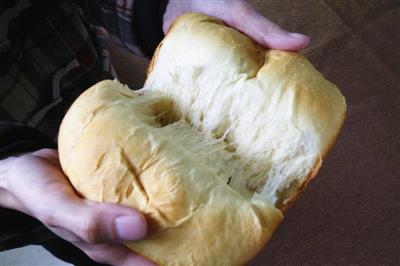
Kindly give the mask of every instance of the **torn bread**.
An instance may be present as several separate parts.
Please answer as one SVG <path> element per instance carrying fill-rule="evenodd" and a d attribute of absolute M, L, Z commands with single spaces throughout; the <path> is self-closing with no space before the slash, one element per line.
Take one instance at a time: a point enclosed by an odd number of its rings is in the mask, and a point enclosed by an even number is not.
<path fill-rule="evenodd" d="M 327 80 L 299 53 L 267 50 L 254 43 L 251 39 L 214 18 L 198 14 L 185 14 L 178 19 L 158 48 L 151 62 L 144 88 L 135 92 L 115 81 L 103 81 L 91 87 L 76 100 L 64 118 L 59 133 L 59 148 L 60 160 L 64 171 L 77 191 L 86 198 L 94 201 L 118 203 L 140 210 L 148 219 L 150 226 L 149 236 L 145 240 L 126 243 L 129 248 L 160 265 L 242 265 L 249 261 L 261 250 L 283 218 L 283 213 L 316 174 L 325 156 L 335 140 L 343 123 L 346 108 L 345 99 L 335 85 Z"/>

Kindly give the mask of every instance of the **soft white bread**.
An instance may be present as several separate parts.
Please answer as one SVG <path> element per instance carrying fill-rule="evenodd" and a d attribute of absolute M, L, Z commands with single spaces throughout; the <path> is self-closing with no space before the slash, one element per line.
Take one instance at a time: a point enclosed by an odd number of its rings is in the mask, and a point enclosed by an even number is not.
<path fill-rule="evenodd" d="M 131 249 L 161 265 L 243 265 L 256 255 L 268 240 L 283 217 L 283 213 L 318 171 L 324 157 L 336 139 L 344 119 L 346 106 L 344 98 L 336 87 L 328 81 L 300 54 L 262 49 L 246 36 L 213 18 L 198 14 L 187 14 L 179 18 L 158 48 L 150 66 L 145 87 L 138 91 L 133 91 L 115 81 L 103 81 L 90 88 L 77 99 L 64 118 L 59 134 L 59 154 L 63 169 L 77 191 L 90 200 L 119 203 L 138 209 L 146 215 L 150 223 L 150 235 L 144 240 L 125 244 Z"/>

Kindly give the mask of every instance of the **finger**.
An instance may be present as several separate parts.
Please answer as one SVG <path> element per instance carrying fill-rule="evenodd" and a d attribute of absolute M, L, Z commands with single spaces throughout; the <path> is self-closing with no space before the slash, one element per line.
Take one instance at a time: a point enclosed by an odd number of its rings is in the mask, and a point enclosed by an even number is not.
<path fill-rule="evenodd" d="M 25 206 L 27 206 L 32 215 L 40 220 L 46 225 L 52 227 L 64 228 L 72 232 L 89 243 L 120 242 L 125 241 L 142 239 L 147 234 L 147 224 L 143 215 L 137 211 L 121 205 L 104 203 L 102 204 L 81 199 L 77 196 L 59 167 L 49 162 L 46 155 L 40 154 L 46 157 L 41 159 L 36 155 L 26 156 L 22 159 L 21 166 L 16 167 L 15 177 L 11 185 L 14 196 Z"/>
<path fill-rule="evenodd" d="M 32 155 L 37 156 L 46 160 L 55 165 L 60 166 L 58 151 L 54 149 L 45 148 L 36 151 L 32 153 Z"/>
<path fill-rule="evenodd" d="M 310 40 L 308 36 L 298 33 L 291 33 L 284 30 L 260 14 L 249 4 L 242 1 L 233 1 L 230 10 L 231 14 L 230 19 L 226 22 L 249 36 L 264 47 L 269 48 L 283 50 L 291 50 L 295 51 L 303 49 L 308 45 Z"/>
<path fill-rule="evenodd" d="M 136 254 L 123 245 L 117 244 L 105 244 L 93 245 L 80 242 L 82 243 L 73 243 L 88 255 L 92 259 L 98 262 L 112 265 L 125 266 L 155 266 L 155 264 Z"/>
<path fill-rule="evenodd" d="M 147 223 L 143 215 L 137 211 L 127 207 L 115 204 L 103 203 L 95 203 L 76 198 L 74 199 L 69 196 L 59 201 L 55 199 L 55 205 L 58 205 L 58 211 L 46 217 L 45 223 L 52 226 L 65 228 L 73 233 L 85 241 L 92 244 L 99 243 L 119 242 L 139 240 L 144 238 L 147 232 Z"/>

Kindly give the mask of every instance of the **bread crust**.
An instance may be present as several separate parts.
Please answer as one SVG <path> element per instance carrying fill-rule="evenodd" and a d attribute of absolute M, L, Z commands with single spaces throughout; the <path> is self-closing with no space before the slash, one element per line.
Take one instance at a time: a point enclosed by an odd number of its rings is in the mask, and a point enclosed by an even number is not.
<path fill-rule="evenodd" d="M 323 162 L 332 149 L 334 144 L 339 136 L 342 128 L 343 128 L 345 117 L 345 113 L 343 113 L 343 118 L 341 119 L 341 123 L 336 135 L 332 140 L 327 147 L 327 148 L 322 154 L 320 158 L 316 163 L 309 174 L 301 185 L 289 198 L 285 199 L 285 200 L 282 205 L 278 205 L 277 207 L 284 213 L 292 206 L 309 184 L 316 176 L 318 172 L 321 167 Z"/>
<path fill-rule="evenodd" d="M 150 224 L 150 235 L 144 240 L 126 244 L 129 248 L 161 265 L 242 265 L 251 259 L 263 247 L 282 218 L 281 212 L 268 203 L 250 201 L 242 197 L 206 168 L 196 163 L 170 139 L 166 139 L 161 136 L 158 128 L 146 125 L 147 121 L 141 114 L 148 106 L 161 99 L 149 97 L 148 101 L 134 92 L 113 81 L 104 81 L 95 85 L 84 93 L 73 105 L 62 122 L 59 138 L 59 150 L 62 167 L 77 191 L 86 198 L 95 201 L 123 204 L 139 210 L 146 215 Z M 222 251 L 229 256 L 220 256 Z M 236 248 L 227 249 L 230 244 Z M 104 130 L 106 124 L 108 129 Z"/>
<path fill-rule="evenodd" d="M 139 254 L 160 265 L 243 265 L 252 259 L 265 245 L 289 208 L 316 175 L 325 157 L 337 138 L 345 117 L 345 101 L 337 88 L 322 77 L 303 56 L 294 53 L 264 50 L 243 34 L 225 26 L 217 19 L 198 14 L 186 14 L 175 21 L 166 37 L 157 48 L 148 68 L 145 88 L 134 92 L 116 81 L 103 81 L 91 87 L 76 100 L 62 121 L 59 136 L 59 151 L 62 168 L 77 191 L 86 198 L 94 201 L 118 203 L 137 209 L 146 215 L 150 226 L 149 236 L 144 240 L 124 244 Z M 279 171 L 287 171 L 285 178 L 296 178 L 283 199 L 262 198 L 263 194 L 254 197 L 241 182 L 227 185 L 220 176 L 221 169 L 206 164 L 189 145 L 199 145 L 204 142 L 184 144 L 183 139 L 197 136 L 200 131 L 205 140 L 211 136 L 227 136 L 243 169 L 259 168 L 266 171 L 284 164 Z M 182 117 L 164 125 L 157 122 L 161 108 L 179 108 Z M 224 162 L 205 148 L 200 147 L 198 152 L 209 152 L 214 161 Z M 272 156 L 261 149 L 284 150 Z M 279 194 L 286 186 L 277 186 L 271 193 Z M 268 180 L 255 180 L 266 187 Z M 264 101 L 277 113 L 272 115 Z M 244 115 L 235 111 L 241 107 Z M 303 163 L 308 166 L 297 171 Z M 284 145 L 292 141 L 294 146 Z M 285 152 L 295 154 L 286 156 Z"/>

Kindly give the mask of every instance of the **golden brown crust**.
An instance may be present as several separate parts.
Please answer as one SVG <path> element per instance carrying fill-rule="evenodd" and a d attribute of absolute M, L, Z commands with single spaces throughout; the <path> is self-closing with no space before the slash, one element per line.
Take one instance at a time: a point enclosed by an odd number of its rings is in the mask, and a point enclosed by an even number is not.
<path fill-rule="evenodd" d="M 283 203 L 279 205 L 276 207 L 278 208 L 284 213 L 291 207 L 308 185 L 316 176 L 319 170 L 322 165 L 322 158 L 318 160 L 314 166 L 311 171 L 301 184 L 290 197 L 281 202 Z"/>
<path fill-rule="evenodd" d="M 179 18 L 172 26 L 164 41 L 158 46 L 149 66 L 145 90 L 132 91 L 115 81 L 103 81 L 84 92 L 74 103 L 62 122 L 59 137 L 59 150 L 62 167 L 78 192 L 90 200 L 123 204 L 139 210 L 146 215 L 150 223 L 150 235 L 144 240 L 126 244 L 129 248 L 160 265 L 243 265 L 253 258 L 264 246 L 282 219 L 282 212 L 287 210 L 316 175 L 326 155 L 338 135 L 344 119 L 345 100 L 336 87 L 324 79 L 303 56 L 293 53 L 261 49 L 249 38 L 226 26 L 216 19 L 197 14 L 188 14 Z M 236 157 L 242 160 L 237 164 L 248 170 L 249 162 L 270 179 L 255 180 L 268 188 L 266 182 L 277 179 L 275 189 L 256 198 L 249 196 L 245 182 L 227 185 L 219 175 L 221 167 L 214 168 L 200 160 L 200 154 L 190 150 L 180 139 L 197 136 L 193 132 L 197 122 L 201 123 L 203 142 L 207 136 L 223 135 L 228 132 Z M 187 131 L 177 125 L 157 125 L 157 117 L 171 101 L 191 124 L 182 122 Z M 200 148 L 208 157 L 212 153 L 211 149 Z M 283 198 L 273 201 L 282 188 Z M 192 145 L 208 146 L 201 141 Z M 291 190 L 284 190 L 286 184 L 292 185 Z M 224 163 L 216 156 L 214 161 Z"/>
<path fill-rule="evenodd" d="M 154 53 L 152 58 L 149 63 L 149 65 L 146 72 L 147 76 L 149 76 L 153 70 L 155 62 L 157 61 L 158 55 L 161 48 L 163 44 L 162 40 L 161 42 L 157 47 Z"/>
<path fill-rule="evenodd" d="M 323 152 L 320 158 L 315 164 L 308 176 L 304 179 L 304 181 L 301 185 L 295 192 L 292 196 L 285 200 L 282 205 L 278 206 L 277 207 L 284 213 L 292 206 L 299 197 L 303 191 L 307 188 L 308 184 L 315 178 L 318 172 L 321 167 L 324 160 L 327 156 L 332 148 L 338 137 L 344 124 L 345 117 L 345 113 L 343 113 L 343 117 L 341 120 L 341 124 L 338 131 L 337 132 L 336 136 L 335 136 L 327 147 L 326 151 Z"/>
<path fill-rule="evenodd" d="M 59 135 L 59 150 L 62 167 L 76 190 L 90 200 L 123 204 L 139 210 L 152 222 L 150 234 L 145 240 L 127 243 L 128 247 L 161 265 L 242 265 L 248 261 L 263 247 L 282 218 L 281 212 L 268 203 L 254 202 L 245 199 L 216 177 L 214 173 L 196 162 L 196 158 L 179 148 L 172 138 L 162 136 L 162 128 L 154 127 L 146 117 L 151 113 L 151 106 L 164 99 L 156 95 L 140 96 L 138 92 L 132 92 L 115 81 L 104 81 L 95 85 L 80 96 L 64 118 Z M 236 248 L 228 249 L 233 244 Z M 223 252 L 226 256 L 220 256 Z"/>

